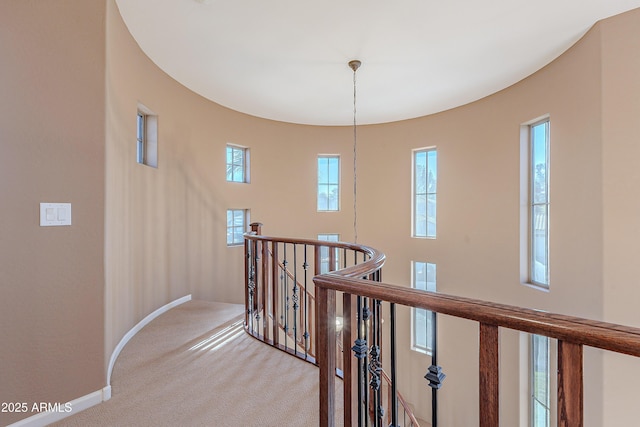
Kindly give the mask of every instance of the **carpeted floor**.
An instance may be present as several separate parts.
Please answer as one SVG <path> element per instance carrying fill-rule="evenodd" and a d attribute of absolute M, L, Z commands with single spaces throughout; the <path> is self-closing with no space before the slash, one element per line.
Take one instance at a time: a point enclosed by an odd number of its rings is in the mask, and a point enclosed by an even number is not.
<path fill-rule="evenodd" d="M 245 334 L 242 328 L 243 306 L 199 301 L 189 301 L 161 315 L 140 331 L 124 348 L 115 364 L 112 376 L 112 399 L 60 421 L 53 426 L 235 426 L 318 426 L 318 373 L 316 367 L 259 342 Z M 342 401 L 341 380 L 336 381 L 337 404 Z M 342 420 L 341 409 L 337 419 Z"/>

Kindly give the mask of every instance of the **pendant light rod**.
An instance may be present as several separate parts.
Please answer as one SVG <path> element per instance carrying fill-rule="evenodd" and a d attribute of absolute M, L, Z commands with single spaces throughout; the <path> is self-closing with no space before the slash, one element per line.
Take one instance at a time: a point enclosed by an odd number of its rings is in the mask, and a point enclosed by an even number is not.
<path fill-rule="evenodd" d="M 356 100 L 356 72 L 362 64 L 360 60 L 352 60 L 347 64 L 353 71 L 353 205 L 354 219 L 353 223 L 354 233 L 354 243 L 357 243 L 357 141 Z"/>

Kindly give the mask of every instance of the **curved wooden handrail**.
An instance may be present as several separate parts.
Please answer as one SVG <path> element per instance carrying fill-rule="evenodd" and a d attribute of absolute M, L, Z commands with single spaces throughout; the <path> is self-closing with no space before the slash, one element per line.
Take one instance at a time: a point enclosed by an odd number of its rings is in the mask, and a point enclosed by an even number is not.
<path fill-rule="evenodd" d="M 256 234 L 252 232 L 244 234 L 245 239 L 256 241 L 276 241 L 280 243 L 291 244 L 299 244 L 313 246 L 326 246 L 331 248 L 346 249 L 357 251 L 368 256 L 370 258 L 362 263 L 333 272 L 343 277 L 363 277 L 380 269 L 384 265 L 386 258 L 384 253 L 374 248 L 369 246 L 345 242 L 322 241 L 311 239 L 273 237 Z"/>
<path fill-rule="evenodd" d="M 640 329 L 616 324 L 518 307 L 409 288 L 381 282 L 374 282 L 343 276 L 338 271 L 314 277 L 314 281 L 317 287 L 325 288 L 363 296 L 398 304 L 425 309 L 494 326 L 512 329 L 535 334 L 539 334 L 573 343 L 640 357 Z"/>

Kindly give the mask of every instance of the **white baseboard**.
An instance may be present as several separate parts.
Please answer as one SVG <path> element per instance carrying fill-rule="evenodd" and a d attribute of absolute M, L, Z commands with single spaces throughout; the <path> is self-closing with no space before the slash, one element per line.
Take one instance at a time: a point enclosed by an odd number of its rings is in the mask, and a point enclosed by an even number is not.
<path fill-rule="evenodd" d="M 137 324 L 123 337 L 114 350 L 110 358 L 107 376 L 107 385 L 101 390 L 96 391 L 66 403 L 54 404 L 50 411 L 46 410 L 37 414 L 9 425 L 8 427 L 43 427 L 108 400 L 111 398 L 111 387 L 110 382 L 112 370 L 116 360 L 122 350 L 131 338 L 145 326 L 160 315 L 169 310 L 192 299 L 192 295 L 188 295 L 171 302 L 159 308 L 147 316 Z"/>
<path fill-rule="evenodd" d="M 111 391 L 110 382 L 113 368 L 116 360 L 122 350 L 131 338 L 145 326 L 160 315 L 171 309 L 192 299 L 191 293 L 190 294 L 173 301 L 159 308 L 147 316 L 126 333 L 115 348 L 111 355 L 108 367 L 106 382 L 109 392 L 109 397 L 104 400 L 108 400 L 111 396 Z"/>

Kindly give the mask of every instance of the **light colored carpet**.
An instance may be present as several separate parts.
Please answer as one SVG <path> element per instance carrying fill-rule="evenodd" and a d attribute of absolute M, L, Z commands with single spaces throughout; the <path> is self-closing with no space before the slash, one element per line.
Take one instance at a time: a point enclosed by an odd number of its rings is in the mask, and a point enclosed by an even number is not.
<path fill-rule="evenodd" d="M 112 379 L 112 399 L 60 421 L 53 426 L 234 426 L 318 426 L 318 372 L 316 367 L 257 341 L 244 333 L 242 326 L 244 306 L 200 301 L 190 301 L 175 308 L 157 318 L 139 332 L 124 348 L 115 364 Z M 338 422 L 342 424 L 342 382 L 337 378 L 336 390 L 339 409 Z"/>

